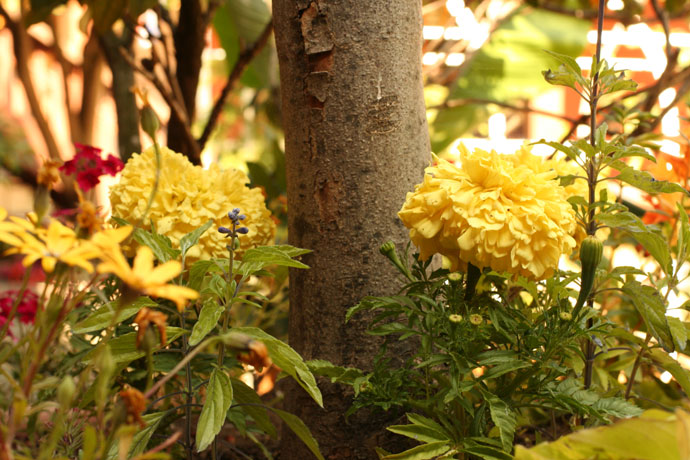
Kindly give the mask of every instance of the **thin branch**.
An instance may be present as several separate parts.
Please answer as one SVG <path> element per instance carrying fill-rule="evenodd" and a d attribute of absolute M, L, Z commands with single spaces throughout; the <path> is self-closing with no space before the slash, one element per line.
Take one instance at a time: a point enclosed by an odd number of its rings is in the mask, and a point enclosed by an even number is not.
<path fill-rule="evenodd" d="M 432 109 L 453 108 L 473 104 L 490 104 L 516 111 L 523 112 L 532 113 L 561 119 L 571 123 L 577 123 L 579 119 L 575 119 L 566 115 L 534 109 L 527 106 L 523 107 L 508 103 L 490 99 L 476 98 L 465 98 L 461 99 L 454 99 L 448 100 L 441 104 L 434 106 L 427 107 L 427 109 Z"/>
<path fill-rule="evenodd" d="M 137 63 L 131 55 L 124 49 L 120 48 L 121 54 L 127 63 L 137 72 L 143 76 L 153 84 L 169 106 L 175 117 L 179 119 L 184 128 L 183 135 L 193 150 L 192 154 L 199 156 L 200 152 L 199 146 L 191 132 L 190 124 L 185 107 L 173 96 L 172 92 L 155 73 L 147 70 Z"/>
<path fill-rule="evenodd" d="M 0 3 L 0 14 L 4 19 L 13 37 L 13 46 L 17 67 L 17 74 L 24 87 L 27 98 L 33 115 L 44 139 L 50 158 L 54 160 L 60 160 L 59 149 L 49 125 L 41 109 L 40 104 L 31 77 L 30 71 L 28 66 L 29 52 L 28 41 L 29 37 L 22 25 L 21 20 L 17 21 L 13 19 Z"/>
<path fill-rule="evenodd" d="M 265 27 L 262 33 L 252 46 L 245 49 L 239 56 L 218 98 L 215 103 L 203 132 L 198 141 L 198 145 L 202 151 L 218 121 L 219 117 L 228 95 L 246 68 L 252 60 L 265 46 L 273 30 L 273 23 L 271 19 Z"/>

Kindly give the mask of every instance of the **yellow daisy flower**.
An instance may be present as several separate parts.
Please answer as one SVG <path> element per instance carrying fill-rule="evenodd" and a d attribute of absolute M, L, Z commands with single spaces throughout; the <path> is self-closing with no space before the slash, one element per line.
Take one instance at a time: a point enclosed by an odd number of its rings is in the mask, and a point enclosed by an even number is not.
<path fill-rule="evenodd" d="M 187 301 L 198 297 L 198 292 L 189 288 L 166 283 L 180 274 L 182 267 L 179 261 L 169 261 L 154 268 L 154 254 L 148 246 L 140 246 L 131 268 L 128 263 L 119 246 L 115 245 L 104 247 L 102 262 L 97 267 L 98 273 L 110 273 L 115 275 L 128 285 L 128 287 L 142 294 L 169 299 L 176 303 L 178 310 L 183 309 Z"/>
<path fill-rule="evenodd" d="M 26 268 L 40 259 L 44 270 L 49 273 L 53 271 L 58 261 L 71 266 L 78 266 L 89 272 L 93 272 L 93 267 L 89 260 L 92 256 L 91 251 L 77 237 L 73 230 L 65 226 L 56 220 L 52 220 L 47 228 L 35 228 L 32 234 L 24 228 L 14 234 L 21 240 L 20 244 L 16 244 L 6 253 L 11 254 L 17 253 L 25 255 L 22 263 Z"/>

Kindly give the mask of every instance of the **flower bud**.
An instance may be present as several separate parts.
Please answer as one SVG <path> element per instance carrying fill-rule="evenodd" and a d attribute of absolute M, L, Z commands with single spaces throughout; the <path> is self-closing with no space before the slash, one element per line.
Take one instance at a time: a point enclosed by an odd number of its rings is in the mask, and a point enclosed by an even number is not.
<path fill-rule="evenodd" d="M 580 249 L 580 259 L 582 268 L 581 281 L 581 289 L 574 309 L 578 310 L 582 307 L 589 296 L 593 287 L 596 273 L 596 269 L 602 259 L 603 249 L 603 243 L 593 235 L 588 235 L 582 242 Z"/>
<path fill-rule="evenodd" d="M 561 312 L 559 315 L 560 319 L 564 321 L 568 321 L 572 320 L 572 314 L 569 312 Z"/>
<path fill-rule="evenodd" d="M 478 314 L 472 314 L 469 316 L 469 320 L 471 324 L 477 326 L 482 324 L 483 320 L 483 319 L 482 315 Z"/>
<path fill-rule="evenodd" d="M 155 112 L 151 106 L 146 103 L 140 112 L 141 122 L 141 126 L 144 132 L 148 134 L 155 143 L 155 136 L 160 127 L 160 122 Z"/>
<path fill-rule="evenodd" d="M 62 410 L 66 410 L 70 408 L 76 391 L 76 386 L 71 376 L 66 376 L 59 385 L 57 389 L 57 400 Z"/>

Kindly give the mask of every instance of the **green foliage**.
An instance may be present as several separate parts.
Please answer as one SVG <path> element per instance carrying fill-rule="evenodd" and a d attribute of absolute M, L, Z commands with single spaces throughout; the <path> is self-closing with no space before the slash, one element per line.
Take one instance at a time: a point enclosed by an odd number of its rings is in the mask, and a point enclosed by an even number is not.
<path fill-rule="evenodd" d="M 689 434 L 690 417 L 687 412 L 678 409 L 674 415 L 657 410 L 649 410 L 638 418 L 622 421 L 610 426 L 584 430 L 565 436 L 554 442 L 544 443 L 530 449 L 518 446 L 516 450 L 515 460 L 582 460 L 594 458 L 656 460 L 673 460 L 687 458 L 690 443 Z"/>
<path fill-rule="evenodd" d="M 233 387 L 227 374 L 222 370 L 215 369 L 212 373 L 208 384 L 206 398 L 196 428 L 196 445 L 198 453 L 205 450 L 213 441 L 222 428 L 225 422 L 227 412 L 231 405 L 233 398 Z"/>

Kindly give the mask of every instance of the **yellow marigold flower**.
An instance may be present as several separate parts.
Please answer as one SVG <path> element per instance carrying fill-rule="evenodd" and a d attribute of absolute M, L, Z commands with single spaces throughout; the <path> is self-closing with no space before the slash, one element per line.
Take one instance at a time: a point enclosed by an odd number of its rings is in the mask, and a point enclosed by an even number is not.
<path fill-rule="evenodd" d="M 207 170 L 192 165 L 186 157 L 165 147 L 160 147 L 161 169 L 159 187 L 144 224 L 154 223 L 158 232 L 169 237 L 175 246 L 183 236 L 213 218 L 216 227 L 231 224 L 226 212 L 238 207 L 247 218 L 241 224 L 249 229 L 249 233 L 240 236 L 240 253 L 249 248 L 273 243 L 275 231 L 275 225 L 265 204 L 262 192 L 257 188 L 247 188 L 248 178 L 245 173 L 237 170 L 221 170 L 214 164 Z M 145 211 L 154 182 L 156 165 L 154 148 L 149 148 L 141 154 L 133 155 L 122 172 L 120 183 L 111 188 L 110 197 L 113 215 L 136 223 Z M 226 242 L 219 232 L 207 231 L 201 237 L 198 245 L 190 249 L 187 256 L 189 260 L 227 256 Z"/>
<path fill-rule="evenodd" d="M 146 246 L 139 246 L 132 268 L 128 263 L 119 246 L 114 245 L 103 247 L 102 262 L 97 266 L 98 273 L 110 273 L 115 275 L 127 284 L 129 288 L 139 293 L 169 299 L 176 303 L 178 310 L 182 310 L 188 300 L 197 298 L 199 294 L 195 290 L 185 287 L 166 283 L 179 275 L 182 269 L 180 262 L 176 261 L 169 261 L 154 268 L 154 256 L 152 250 Z"/>
<path fill-rule="evenodd" d="M 26 268 L 40 259 L 45 272 L 53 272 L 58 260 L 68 265 L 81 267 L 89 272 L 93 272 L 93 267 L 89 260 L 93 257 L 92 251 L 78 239 L 73 230 L 65 226 L 56 220 L 52 220 L 47 228 L 35 228 L 32 233 L 22 224 L 18 225 L 15 234 L 21 242 L 6 252 L 12 254 L 16 253 L 25 255 L 22 263 Z"/>
<path fill-rule="evenodd" d="M 416 186 L 415 191 L 409 193 L 398 216 L 410 230 L 410 238 L 420 251 L 420 258 L 425 259 L 436 253 L 446 256 L 451 264 L 451 272 L 470 263 L 480 268 L 489 267 L 495 271 L 519 274 L 532 279 L 543 279 L 552 275 L 562 254 L 569 254 L 575 246 L 574 234 L 576 223 L 574 211 L 566 200 L 565 190 L 554 179 L 557 174 L 552 171 L 538 173 L 524 165 L 516 164 L 505 156 L 479 149 L 472 153 L 462 146 L 460 151 L 461 167 L 440 159 L 438 165 L 427 168 L 423 183 Z"/>
<path fill-rule="evenodd" d="M 589 190 L 588 181 L 584 179 L 585 173 L 580 166 L 573 161 L 565 161 L 565 159 L 559 158 L 544 159 L 531 153 L 529 146 L 523 145 L 514 155 L 510 157 L 515 165 L 524 165 L 538 173 L 553 171 L 559 176 L 567 176 L 571 175 L 578 176 L 571 184 L 564 186 L 565 193 L 567 198 L 574 196 L 579 196 L 588 199 Z M 585 228 L 581 225 L 576 225 L 573 235 L 578 245 L 587 235 Z"/>

